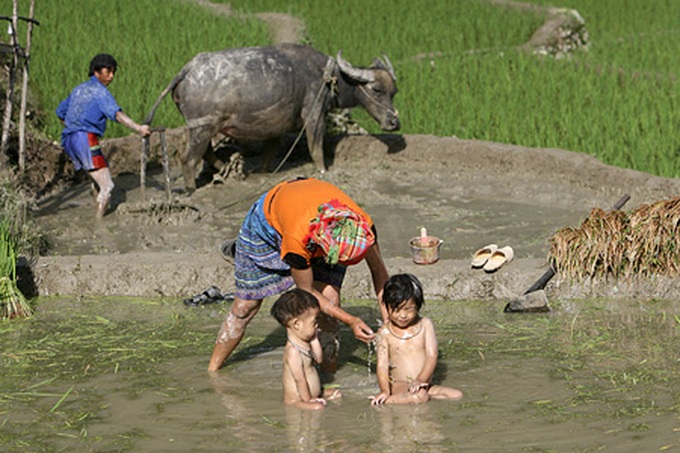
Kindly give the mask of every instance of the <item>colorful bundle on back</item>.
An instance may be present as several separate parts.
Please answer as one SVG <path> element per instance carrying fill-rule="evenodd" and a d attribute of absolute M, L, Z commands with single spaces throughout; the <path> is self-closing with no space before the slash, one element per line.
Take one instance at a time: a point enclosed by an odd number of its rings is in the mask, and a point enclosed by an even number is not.
<path fill-rule="evenodd" d="M 335 199 L 318 207 L 318 216 L 310 222 L 310 227 L 306 242 L 312 242 L 321 248 L 326 256 L 326 263 L 335 264 L 339 262 L 345 264 L 352 264 L 361 260 L 368 248 L 376 241 L 370 226 L 360 215 L 353 211 L 348 207 Z"/>

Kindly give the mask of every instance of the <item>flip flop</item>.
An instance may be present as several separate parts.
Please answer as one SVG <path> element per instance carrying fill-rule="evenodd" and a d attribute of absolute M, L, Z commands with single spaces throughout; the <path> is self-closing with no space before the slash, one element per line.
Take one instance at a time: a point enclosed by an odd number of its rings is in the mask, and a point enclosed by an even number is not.
<path fill-rule="evenodd" d="M 229 295 L 223 295 L 219 288 L 212 286 L 204 291 L 190 298 L 184 299 L 184 304 L 188 306 L 195 306 L 202 305 L 219 302 L 227 299 Z"/>
<path fill-rule="evenodd" d="M 233 265 L 234 264 L 235 250 L 237 239 L 230 239 L 224 241 L 220 246 L 219 250 L 222 257 L 224 259 L 228 262 Z"/>
<path fill-rule="evenodd" d="M 493 252 L 484 266 L 484 270 L 487 272 L 494 272 L 507 263 L 513 260 L 514 256 L 514 250 L 509 246 L 505 246 Z"/>
<path fill-rule="evenodd" d="M 476 251 L 473 257 L 471 264 L 472 268 L 480 268 L 484 266 L 492 255 L 499 247 L 495 244 L 490 244 Z"/>

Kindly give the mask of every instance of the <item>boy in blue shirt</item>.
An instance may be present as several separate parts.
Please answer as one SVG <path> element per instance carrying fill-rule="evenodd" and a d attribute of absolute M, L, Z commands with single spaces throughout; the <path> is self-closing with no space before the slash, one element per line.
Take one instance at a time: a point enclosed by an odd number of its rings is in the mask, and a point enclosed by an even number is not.
<path fill-rule="evenodd" d="M 62 145 L 66 153 L 73 163 L 76 171 L 84 168 L 93 180 L 93 192 L 97 205 L 96 217 L 101 219 L 106 213 L 114 185 L 106 159 L 101 150 L 99 140 L 105 134 L 107 120 L 115 121 L 143 136 L 147 136 L 151 133 L 148 125 L 139 125 L 124 113 L 107 88 L 113 79 L 117 68 L 117 63 L 113 56 L 106 54 L 98 54 L 90 61 L 89 80 L 77 86 L 58 106 L 56 113 L 64 126 L 62 134 Z"/>

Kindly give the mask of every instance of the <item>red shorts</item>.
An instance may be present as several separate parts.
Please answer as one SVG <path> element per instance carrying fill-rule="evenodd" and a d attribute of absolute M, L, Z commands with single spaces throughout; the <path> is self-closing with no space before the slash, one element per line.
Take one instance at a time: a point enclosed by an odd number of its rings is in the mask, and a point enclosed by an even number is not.
<path fill-rule="evenodd" d="M 107 168 L 108 164 L 101 151 L 101 147 L 99 143 L 99 137 L 92 133 L 87 133 L 87 136 L 91 154 L 92 161 L 94 169 Z"/>
<path fill-rule="evenodd" d="M 75 132 L 62 138 L 62 144 L 66 153 L 74 164 L 75 170 L 83 169 L 88 171 L 92 171 L 108 167 L 108 164 L 102 152 L 98 136 L 92 133 L 82 132 Z"/>

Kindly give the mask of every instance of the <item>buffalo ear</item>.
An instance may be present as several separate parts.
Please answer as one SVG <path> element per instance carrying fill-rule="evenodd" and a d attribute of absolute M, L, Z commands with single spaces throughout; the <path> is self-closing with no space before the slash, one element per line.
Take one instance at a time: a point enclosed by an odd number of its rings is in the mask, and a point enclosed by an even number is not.
<path fill-rule="evenodd" d="M 363 83 L 369 83 L 374 81 L 375 77 L 374 72 L 368 69 L 356 68 L 342 58 L 342 50 L 339 50 L 337 55 L 336 60 L 341 71 L 348 76 L 358 82 Z"/>

